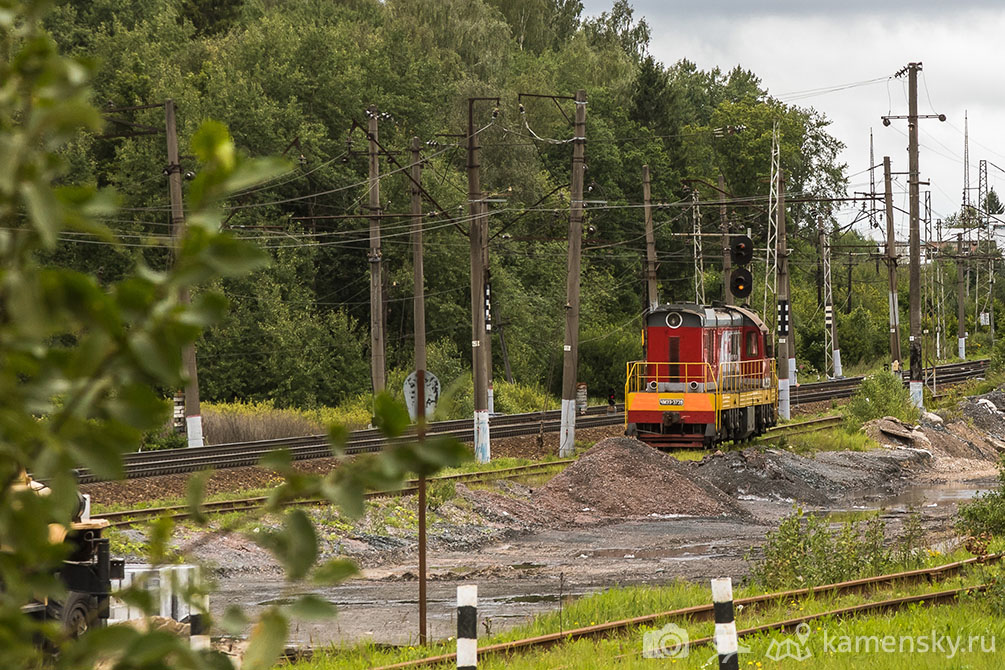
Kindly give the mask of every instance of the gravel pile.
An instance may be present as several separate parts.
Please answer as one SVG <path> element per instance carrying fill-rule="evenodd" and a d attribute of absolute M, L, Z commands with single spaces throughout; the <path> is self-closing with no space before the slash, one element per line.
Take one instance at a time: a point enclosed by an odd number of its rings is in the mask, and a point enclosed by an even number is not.
<path fill-rule="evenodd" d="M 552 513 L 558 520 L 574 523 L 587 523 L 606 518 L 640 518 L 667 515 L 680 515 L 706 517 L 747 515 L 736 502 L 701 477 L 688 473 L 686 467 L 672 457 L 633 439 L 618 437 L 604 439 L 588 451 L 576 462 L 535 492 L 532 501 Z"/>
<path fill-rule="evenodd" d="M 842 498 L 852 491 L 893 492 L 900 487 L 909 470 L 921 467 L 930 459 L 925 452 L 913 450 L 877 450 L 865 452 L 821 452 L 812 457 L 805 457 L 785 451 L 748 449 L 741 452 L 718 452 L 698 463 L 690 464 L 695 472 L 727 493 L 742 500 L 794 502 L 816 505 L 826 505 Z"/>
<path fill-rule="evenodd" d="M 984 432 L 1000 439 L 1005 439 L 1005 392 L 996 390 L 983 395 L 967 398 L 961 401 L 958 407 L 973 424 Z"/>

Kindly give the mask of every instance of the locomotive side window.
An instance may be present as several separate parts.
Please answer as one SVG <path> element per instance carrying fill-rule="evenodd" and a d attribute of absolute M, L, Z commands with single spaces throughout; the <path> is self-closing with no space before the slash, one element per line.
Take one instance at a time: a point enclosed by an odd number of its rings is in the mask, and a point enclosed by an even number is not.
<path fill-rule="evenodd" d="M 758 355 L 758 342 L 757 333 L 753 331 L 747 332 L 746 355 L 749 358 L 756 358 Z"/>

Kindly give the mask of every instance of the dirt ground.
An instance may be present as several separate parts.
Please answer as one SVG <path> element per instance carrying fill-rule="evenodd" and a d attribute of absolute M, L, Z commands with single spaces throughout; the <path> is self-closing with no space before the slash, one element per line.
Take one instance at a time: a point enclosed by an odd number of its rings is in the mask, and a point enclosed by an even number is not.
<path fill-rule="evenodd" d="M 682 462 L 620 435 L 603 439 L 555 478 L 456 487 L 431 503 L 429 531 L 429 609 L 431 635 L 441 638 L 453 634 L 454 593 L 458 583 L 479 584 L 482 625 L 493 632 L 518 624 L 537 613 L 557 608 L 563 599 L 621 584 L 658 584 L 680 579 L 702 581 L 722 575 L 744 580 L 767 535 L 796 505 L 823 514 L 879 510 L 890 535 L 896 534 L 910 513 L 919 511 L 929 546 L 950 550 L 957 540 L 952 526 L 959 503 L 994 485 L 995 463 L 1005 445 L 1005 393 L 967 400 L 947 418 L 927 414 L 919 426 L 908 426 L 888 417 L 862 427 L 882 448 L 865 451 L 825 451 L 805 457 L 780 449 L 757 448 L 708 454 L 701 462 Z M 239 535 L 211 541 L 192 531 L 179 538 L 180 545 L 197 546 L 190 555 L 214 571 L 219 587 L 211 602 L 216 614 L 235 603 L 254 611 L 310 590 L 340 607 L 341 615 L 333 622 L 322 624 L 297 623 L 293 640 L 305 643 L 366 640 L 395 644 L 414 642 L 416 626 L 416 535 L 413 497 L 373 503 L 362 521 L 345 520 L 329 508 L 314 510 L 323 557 L 348 556 L 361 565 L 361 575 L 338 587 L 322 589 L 286 583 L 272 558 Z M 525 449 L 542 448 L 531 437 L 506 455 L 531 455 Z M 492 444 L 494 456 L 505 453 L 501 445 Z M 267 529 L 268 519 L 249 533 Z"/>

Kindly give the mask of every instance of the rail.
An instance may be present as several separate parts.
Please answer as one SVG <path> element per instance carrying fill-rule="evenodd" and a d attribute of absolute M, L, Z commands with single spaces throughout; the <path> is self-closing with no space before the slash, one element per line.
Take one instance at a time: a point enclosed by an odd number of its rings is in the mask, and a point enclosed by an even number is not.
<path fill-rule="evenodd" d="M 607 637 L 641 626 L 669 620 L 705 620 L 713 618 L 714 606 L 709 603 L 572 629 L 480 647 L 477 651 L 479 657 L 497 654 L 511 654 L 585 638 Z M 932 582 L 963 571 L 971 565 L 1000 562 L 1004 555 L 999 553 L 923 569 L 883 575 L 814 587 L 770 593 L 734 600 L 735 604 L 746 607 L 754 607 L 781 601 L 823 594 L 839 594 L 857 592 L 880 586 L 901 583 Z M 738 634 L 749 634 L 760 630 L 775 629 L 815 618 L 879 609 L 893 609 L 924 601 L 942 604 L 951 601 L 955 595 L 968 590 L 983 590 L 984 584 L 979 586 L 889 600 L 878 601 L 826 613 L 808 615 L 797 620 L 788 620 L 764 627 L 741 630 Z M 394 670 L 441 665 L 453 662 L 456 656 L 453 652 L 383 666 L 375 670 Z M 691 644 L 707 643 L 710 639 L 701 638 Z"/>

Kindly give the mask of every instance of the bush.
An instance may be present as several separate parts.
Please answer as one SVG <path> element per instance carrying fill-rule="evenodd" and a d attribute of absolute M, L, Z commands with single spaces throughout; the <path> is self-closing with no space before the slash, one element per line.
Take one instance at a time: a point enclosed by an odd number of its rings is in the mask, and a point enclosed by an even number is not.
<path fill-rule="evenodd" d="M 325 433 L 323 424 L 309 418 L 300 410 L 275 408 L 270 400 L 265 402 L 240 403 L 202 404 L 202 410 L 205 436 L 208 444 L 221 444 L 313 435 Z"/>
<path fill-rule="evenodd" d="M 831 532 L 827 518 L 812 514 L 806 515 L 800 507 L 795 512 L 783 519 L 777 530 L 768 534 L 762 558 L 753 564 L 751 574 L 754 581 L 767 589 L 798 588 L 837 582 L 884 573 L 898 567 L 908 568 L 917 567 L 920 561 L 920 519 L 914 512 L 907 522 L 894 550 L 886 549 L 884 542 L 886 527 L 884 521 L 877 516 L 863 521 L 849 521 L 838 530 Z"/>
<path fill-rule="evenodd" d="M 1005 456 L 999 461 L 999 481 L 998 488 L 978 496 L 974 500 L 959 506 L 959 518 L 957 522 L 957 530 L 962 534 L 976 537 L 985 534 L 992 536 L 1005 536 Z"/>
<path fill-rule="evenodd" d="M 907 423 L 916 423 L 920 417 L 920 410 L 912 403 L 908 389 L 904 386 L 901 377 L 885 371 L 866 377 L 849 402 L 846 419 L 849 429 L 859 429 L 866 422 L 886 416 L 893 416 Z"/>
<path fill-rule="evenodd" d="M 184 448 L 188 446 L 187 438 L 184 433 L 175 432 L 171 426 L 159 432 L 147 434 L 144 438 L 141 446 L 140 451 L 152 451 L 169 449 Z"/>
<path fill-rule="evenodd" d="M 496 412 L 509 414 L 539 411 L 559 408 L 560 404 L 557 398 L 551 395 L 542 386 L 524 384 L 516 382 L 510 383 L 503 381 L 495 381 L 494 386 L 494 403 Z"/>

